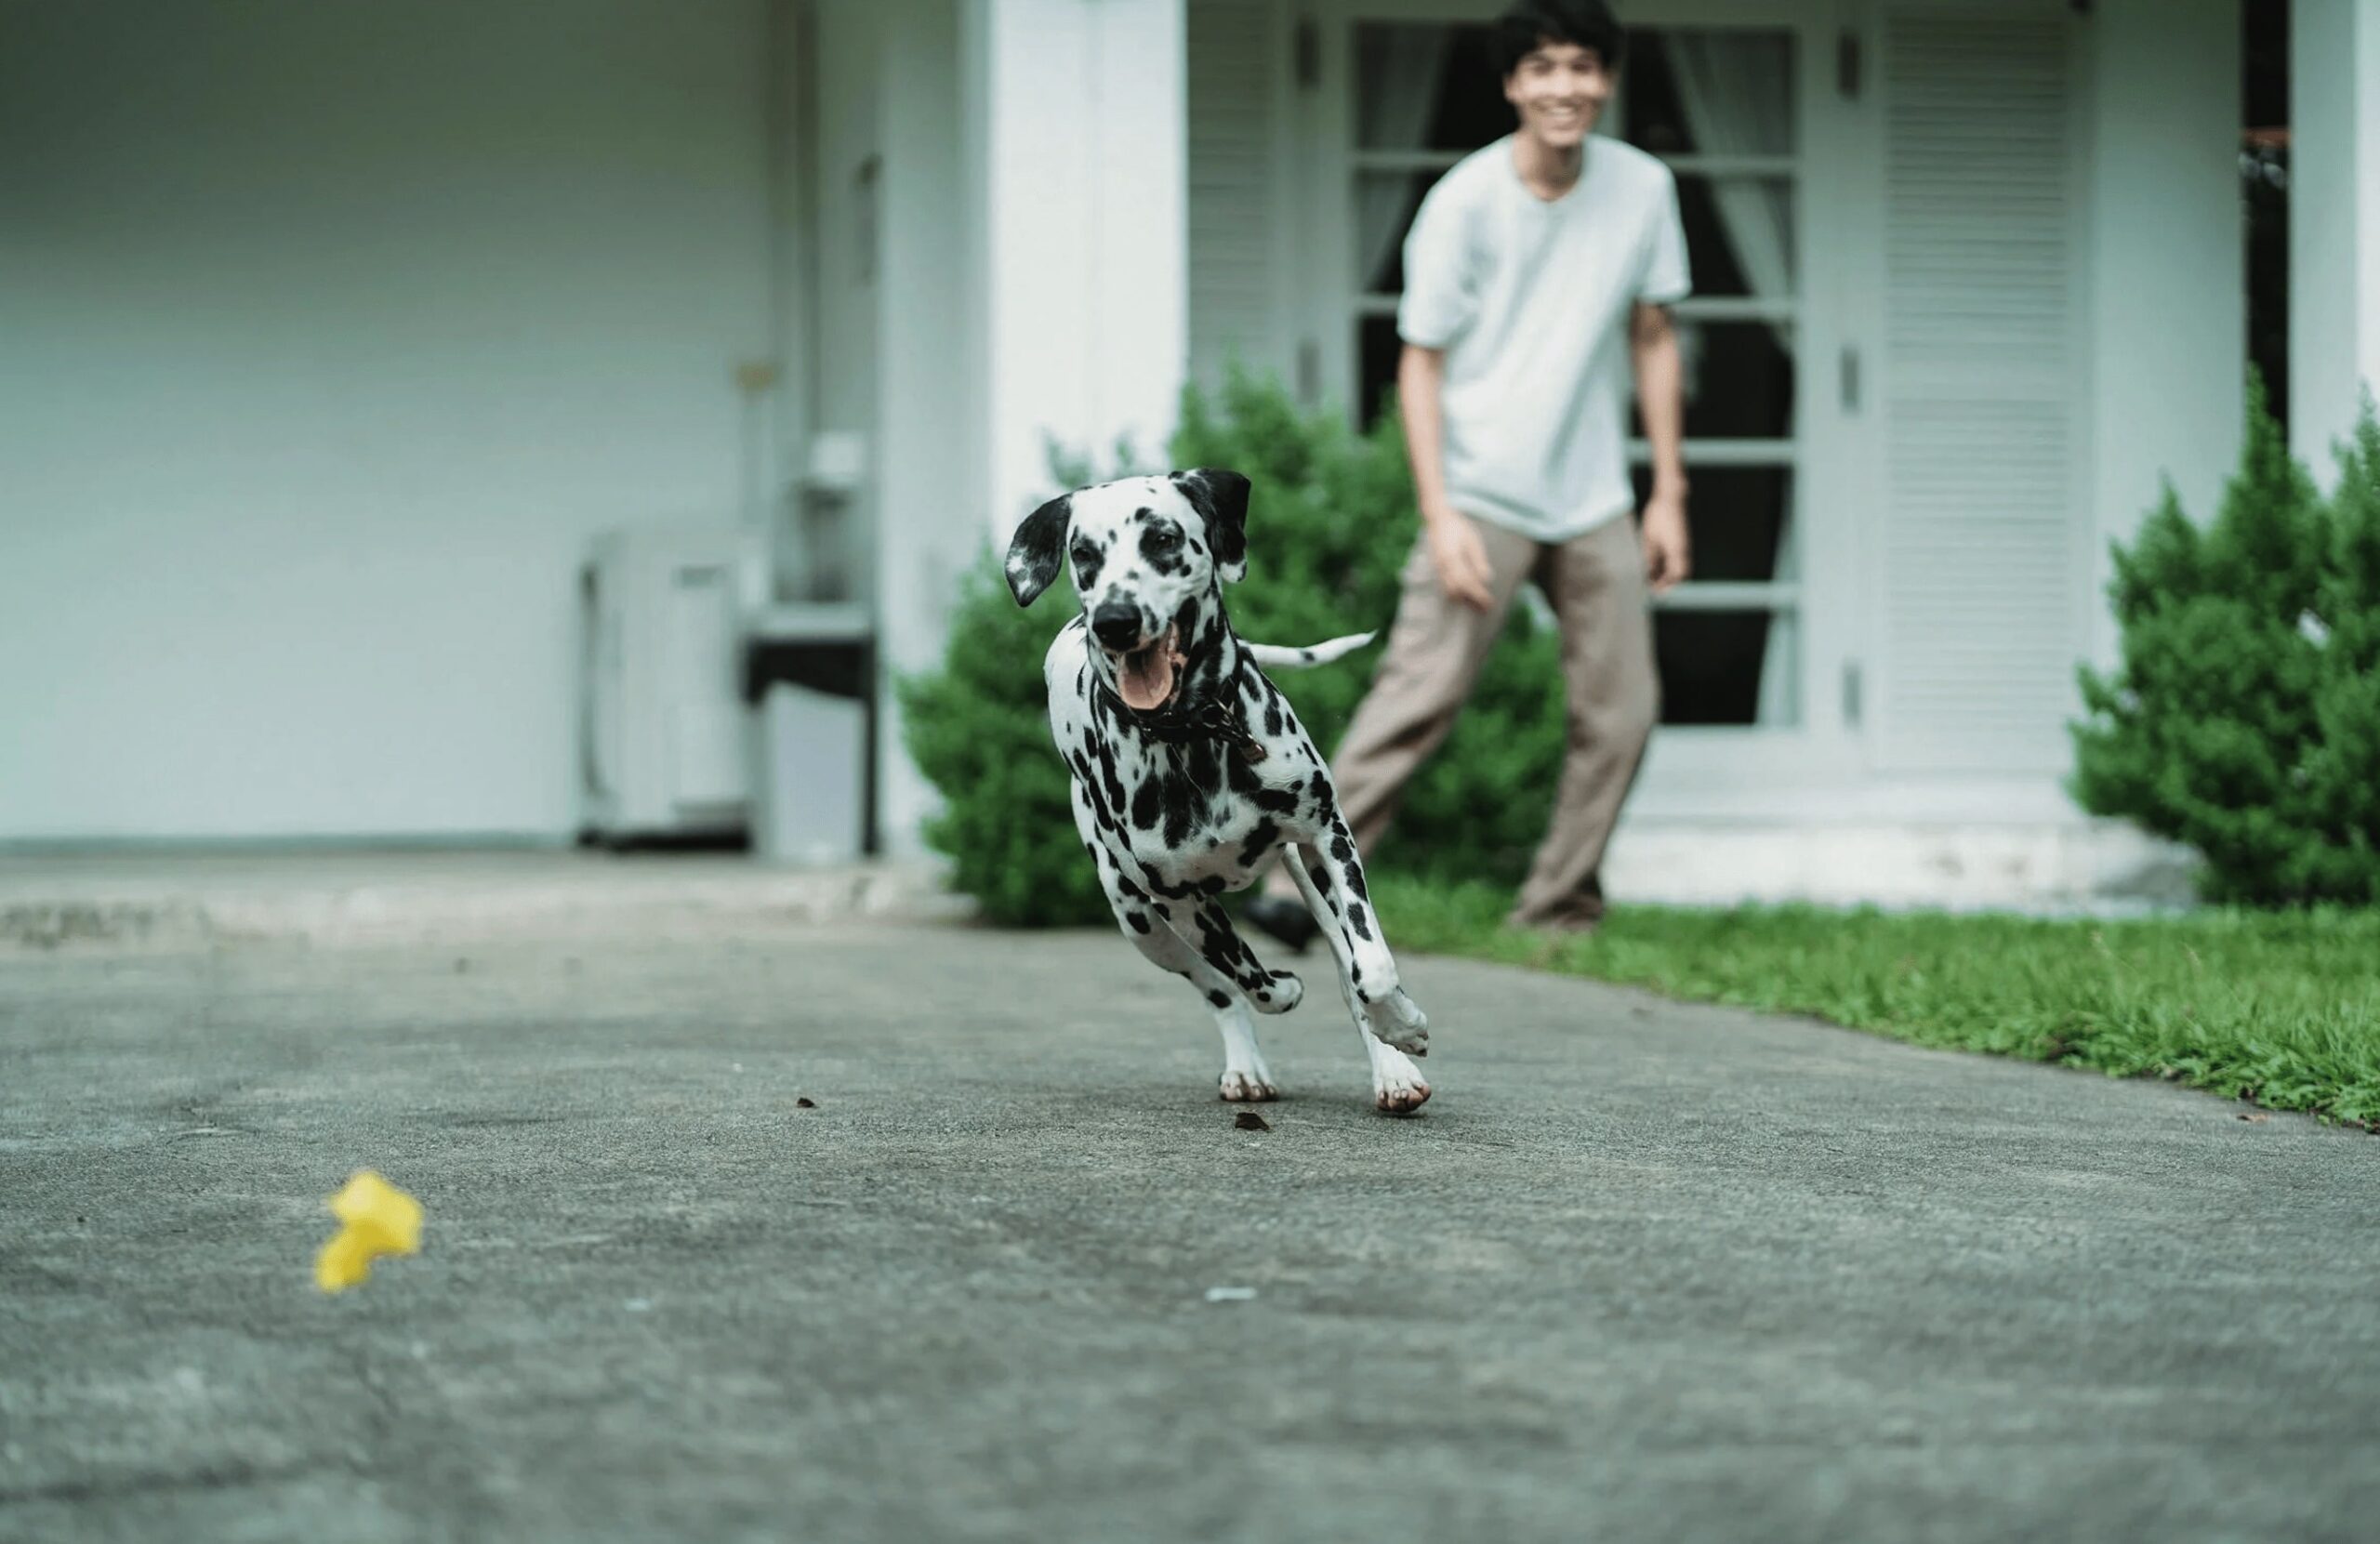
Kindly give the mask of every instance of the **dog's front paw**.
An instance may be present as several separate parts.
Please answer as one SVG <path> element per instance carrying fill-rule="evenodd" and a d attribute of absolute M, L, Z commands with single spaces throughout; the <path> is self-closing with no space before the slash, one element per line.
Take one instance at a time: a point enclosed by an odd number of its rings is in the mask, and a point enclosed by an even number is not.
<path fill-rule="evenodd" d="M 1382 1043 L 1415 1056 L 1426 1056 L 1428 1042 L 1428 1018 L 1401 987 L 1363 1005 L 1370 1033 Z"/>
<path fill-rule="evenodd" d="M 1255 1102 L 1275 1101 L 1278 1096 L 1277 1088 L 1269 1081 L 1268 1075 L 1261 1070 L 1225 1069 L 1219 1080 L 1219 1096 L 1223 1101 L 1236 1102 Z"/>
<path fill-rule="evenodd" d="M 1281 971 L 1268 972 L 1266 984 L 1249 994 L 1250 1001 L 1259 1011 L 1270 1014 L 1285 1013 L 1297 1007 L 1302 1000 L 1303 988 L 1301 978 L 1292 973 Z"/>
<path fill-rule="evenodd" d="M 1373 1076 L 1376 1106 L 1383 1113 L 1405 1115 L 1416 1111 L 1431 1098 L 1432 1090 L 1418 1070 L 1401 1055 L 1382 1054 L 1375 1059 Z"/>

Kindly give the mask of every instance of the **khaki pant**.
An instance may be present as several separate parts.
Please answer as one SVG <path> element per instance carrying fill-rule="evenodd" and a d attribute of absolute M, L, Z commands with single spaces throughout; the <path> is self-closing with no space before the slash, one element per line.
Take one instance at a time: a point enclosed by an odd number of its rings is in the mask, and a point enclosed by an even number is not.
<path fill-rule="evenodd" d="M 1352 721 L 1332 766 L 1339 801 L 1359 848 L 1368 855 L 1387 827 L 1407 781 L 1448 736 L 1524 582 L 1536 580 L 1557 617 L 1566 684 L 1567 750 L 1554 812 L 1514 913 L 1517 921 L 1593 920 L 1604 909 L 1598 871 L 1608 840 L 1658 714 L 1658 688 L 1642 554 L 1633 521 L 1623 515 L 1564 544 L 1543 545 L 1487 521 L 1473 521 L 1488 558 L 1494 608 L 1486 613 L 1445 594 L 1423 540 L 1404 568 L 1400 602 L 1378 676 Z"/>

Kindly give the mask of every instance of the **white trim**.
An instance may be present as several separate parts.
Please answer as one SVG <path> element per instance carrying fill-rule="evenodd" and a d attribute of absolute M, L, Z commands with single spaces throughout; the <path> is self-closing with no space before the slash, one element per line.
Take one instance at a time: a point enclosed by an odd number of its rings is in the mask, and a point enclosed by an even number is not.
<path fill-rule="evenodd" d="M 1775 467 L 1798 470 L 1799 442 L 1793 439 L 1689 439 L 1683 442 L 1683 454 L 1688 467 L 1724 468 Z M 1628 455 L 1633 464 L 1647 464 L 1651 458 L 1650 442 L 1632 437 L 1628 442 Z"/>

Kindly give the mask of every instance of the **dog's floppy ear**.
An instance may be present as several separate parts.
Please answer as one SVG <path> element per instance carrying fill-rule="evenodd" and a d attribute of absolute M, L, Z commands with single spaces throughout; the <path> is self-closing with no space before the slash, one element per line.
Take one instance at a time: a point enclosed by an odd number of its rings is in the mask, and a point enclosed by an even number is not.
<path fill-rule="evenodd" d="M 1071 495 L 1064 495 L 1046 503 L 1022 521 L 1013 536 L 1005 560 L 1005 577 L 1019 607 L 1030 606 L 1056 578 L 1064 557 L 1071 519 Z"/>
<path fill-rule="evenodd" d="M 1218 468 L 1200 468 L 1173 474 L 1174 484 L 1202 514 L 1222 580 L 1234 583 L 1245 578 L 1247 568 L 1246 521 L 1251 484 L 1249 479 L 1236 472 Z"/>

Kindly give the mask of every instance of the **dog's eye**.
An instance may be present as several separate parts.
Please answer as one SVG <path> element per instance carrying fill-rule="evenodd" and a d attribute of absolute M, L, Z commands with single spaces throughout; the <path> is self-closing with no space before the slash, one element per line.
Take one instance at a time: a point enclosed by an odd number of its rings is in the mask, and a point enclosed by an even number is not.
<path fill-rule="evenodd" d="M 1170 552 L 1180 549 L 1183 540 L 1182 533 L 1176 527 L 1161 527 L 1152 531 L 1147 537 L 1148 545 L 1159 551 Z"/>

